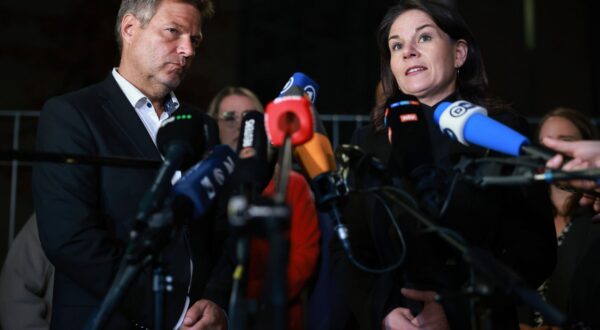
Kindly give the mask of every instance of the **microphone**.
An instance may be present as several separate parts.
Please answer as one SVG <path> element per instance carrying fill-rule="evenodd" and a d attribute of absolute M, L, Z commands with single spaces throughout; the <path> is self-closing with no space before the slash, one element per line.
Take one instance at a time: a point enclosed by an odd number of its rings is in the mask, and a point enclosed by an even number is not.
<path fill-rule="evenodd" d="M 354 188 L 358 190 L 368 189 L 386 186 L 391 184 L 387 167 L 376 157 L 370 153 L 366 153 L 363 149 L 356 145 L 343 144 L 338 146 L 335 152 L 336 160 L 340 166 L 340 170 L 350 189 L 351 181 Z"/>
<path fill-rule="evenodd" d="M 137 226 L 144 221 L 156 210 L 160 207 L 164 198 L 167 194 L 171 179 L 177 170 L 183 170 L 189 167 L 200 159 L 205 148 L 204 127 L 204 122 L 201 113 L 185 113 L 181 113 L 175 114 L 163 122 L 157 133 L 157 146 L 164 158 L 161 166 L 150 188 L 141 199 L 136 218 L 138 222 Z M 135 228 L 132 234 L 136 234 Z"/>
<path fill-rule="evenodd" d="M 313 130 L 313 120 L 310 108 L 310 102 L 303 96 L 302 91 L 295 87 L 293 87 L 289 90 L 296 95 L 290 95 L 278 97 L 267 105 L 265 109 L 265 125 L 267 135 L 273 146 L 278 147 L 283 146 L 286 137 L 290 135 L 292 145 L 297 145 L 305 143 L 312 138 Z"/>
<path fill-rule="evenodd" d="M 303 144 L 296 145 L 294 149 L 294 155 L 303 169 L 310 179 L 311 187 L 315 196 L 316 205 L 321 208 L 331 200 L 347 193 L 347 189 L 340 176 L 335 172 L 337 168 L 331 143 L 327 136 L 325 129 L 314 106 L 309 105 L 310 115 L 314 123 L 312 127 L 312 137 Z M 320 86 L 312 79 L 306 75 L 300 72 L 295 72 L 288 81 L 281 92 L 280 96 L 301 94 L 314 104 Z"/>
<path fill-rule="evenodd" d="M 502 153 L 514 156 L 528 155 L 546 162 L 557 153 L 553 150 L 540 146 L 532 145 L 529 139 L 510 128 L 488 117 L 486 109 L 466 101 L 457 101 L 453 103 L 444 102 L 437 106 L 434 115 L 434 119 L 439 125 L 442 132 L 454 140 L 466 145 L 473 144 Z M 480 186 L 499 185 L 509 185 L 524 184 L 539 181 L 553 182 L 562 180 L 579 179 L 589 179 L 599 182 L 595 171 L 586 172 L 584 171 L 568 172 L 547 170 L 540 174 L 528 173 L 505 177 L 483 177 L 477 180 Z M 565 186 L 560 188 L 572 192 L 579 192 L 587 195 L 598 196 L 598 192 L 585 190 L 573 189 Z"/>
<path fill-rule="evenodd" d="M 390 166 L 390 168 L 396 168 L 396 173 L 400 175 L 409 177 L 413 171 L 421 166 L 433 163 L 433 157 L 431 153 L 431 144 L 427 125 L 421 105 L 416 97 L 409 95 L 401 95 L 387 99 L 384 114 L 384 124 L 387 129 L 389 142 L 392 146 L 392 159 L 396 157 L 394 166 Z"/>
<path fill-rule="evenodd" d="M 298 92 L 293 92 L 292 87 L 300 88 L 312 104 L 314 104 L 316 100 L 319 88 L 319 85 L 313 80 L 305 74 L 300 72 L 296 72 L 289 79 L 280 93 L 279 97 L 290 95 L 287 93 L 294 93 L 293 95 Z"/>
<path fill-rule="evenodd" d="M 238 161 L 233 181 L 239 189 L 239 192 L 252 200 L 262 192 L 272 178 L 275 166 L 274 157 L 269 157 L 270 152 L 265 129 L 265 118 L 264 114 L 258 111 L 251 111 L 244 114 L 240 130 L 241 134 L 237 148 Z"/>
<path fill-rule="evenodd" d="M 388 137 L 392 146 L 392 151 L 388 167 L 392 173 L 409 179 L 412 183 L 417 196 L 416 196 L 422 207 L 428 214 L 436 217 L 440 215 L 440 211 L 445 199 L 447 188 L 447 176 L 444 170 L 435 165 L 432 153 L 429 131 L 421 105 L 417 98 L 411 95 L 401 95 L 387 99 L 384 115 L 384 123 L 388 130 Z"/>
<path fill-rule="evenodd" d="M 183 174 L 181 178 L 173 187 L 170 194 L 174 211 L 177 216 L 185 218 L 191 215 L 195 218 L 202 216 L 212 204 L 216 197 L 230 179 L 236 167 L 237 157 L 232 149 L 226 145 L 217 145 L 205 159 L 195 165 Z"/>
<path fill-rule="evenodd" d="M 302 90 L 313 106 L 309 107 L 314 121 L 312 138 L 305 143 L 295 147 L 294 154 L 311 180 L 322 174 L 332 172 L 336 170 L 336 166 L 335 159 L 331 143 L 328 138 L 323 124 L 319 117 L 314 105 L 319 88 L 318 84 L 308 76 L 300 72 L 296 72 L 290 79 L 282 91 L 280 95 L 288 93 L 295 87 Z"/>
<path fill-rule="evenodd" d="M 514 156 L 529 155 L 547 161 L 557 153 L 544 147 L 532 145 L 529 139 L 512 129 L 488 117 L 486 109 L 480 106 L 475 105 L 467 101 L 460 100 L 453 103 L 447 102 L 440 103 L 434 113 L 434 120 L 439 126 L 441 131 L 452 139 L 462 144 L 466 145 L 473 144 L 505 154 Z"/>

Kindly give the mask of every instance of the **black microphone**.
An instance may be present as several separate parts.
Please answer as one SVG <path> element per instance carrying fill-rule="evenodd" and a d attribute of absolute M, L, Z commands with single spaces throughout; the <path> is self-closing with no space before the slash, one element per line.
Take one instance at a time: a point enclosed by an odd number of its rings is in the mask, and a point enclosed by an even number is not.
<path fill-rule="evenodd" d="M 171 229 L 176 228 L 182 224 L 188 223 L 205 215 L 217 197 L 221 193 L 231 177 L 236 165 L 236 155 L 228 145 L 218 145 L 210 151 L 207 157 L 190 168 L 165 195 L 163 204 L 161 208 L 153 212 L 144 221 L 137 221 L 133 230 L 130 235 L 130 241 L 127 251 L 127 261 L 132 262 L 138 262 L 149 254 L 156 253 L 167 243 L 170 238 Z"/>
<path fill-rule="evenodd" d="M 136 227 L 132 233 L 134 237 L 138 231 L 142 229 L 144 221 L 155 211 L 161 207 L 162 203 L 168 192 L 173 175 L 178 170 L 185 170 L 198 161 L 199 161 L 205 148 L 204 125 L 203 116 L 199 113 L 185 112 L 174 114 L 161 124 L 157 136 L 157 146 L 164 159 L 150 188 L 145 194 L 141 200 L 136 217 L 137 221 Z"/>
<path fill-rule="evenodd" d="M 234 191 L 245 196 L 251 202 L 263 191 L 270 181 L 273 175 L 275 166 L 275 159 L 272 155 L 266 135 L 264 114 L 258 111 L 251 111 L 245 113 L 242 120 L 238 142 L 237 150 L 238 158 L 238 164 L 232 180 L 236 186 Z"/>
<path fill-rule="evenodd" d="M 386 103 L 384 123 L 388 130 L 388 136 L 392 148 L 388 168 L 393 175 L 406 178 L 412 183 L 417 199 L 421 204 L 422 208 L 431 216 L 438 217 L 446 195 L 447 185 L 447 175 L 444 170 L 434 164 L 429 132 L 426 120 L 420 103 L 416 97 L 409 95 L 401 95 L 396 97 L 389 98 Z"/>

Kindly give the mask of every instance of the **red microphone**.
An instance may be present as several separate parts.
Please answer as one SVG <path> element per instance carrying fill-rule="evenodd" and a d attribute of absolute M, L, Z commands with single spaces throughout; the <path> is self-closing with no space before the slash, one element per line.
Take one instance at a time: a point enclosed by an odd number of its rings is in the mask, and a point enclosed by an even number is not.
<path fill-rule="evenodd" d="M 313 136 L 313 121 L 314 121 L 312 112 L 310 102 L 306 97 L 302 96 L 291 95 L 289 96 L 278 97 L 266 106 L 265 115 L 265 126 L 268 137 L 274 147 L 281 147 L 284 143 L 286 136 L 290 136 L 292 145 L 300 145 L 310 140 Z"/>

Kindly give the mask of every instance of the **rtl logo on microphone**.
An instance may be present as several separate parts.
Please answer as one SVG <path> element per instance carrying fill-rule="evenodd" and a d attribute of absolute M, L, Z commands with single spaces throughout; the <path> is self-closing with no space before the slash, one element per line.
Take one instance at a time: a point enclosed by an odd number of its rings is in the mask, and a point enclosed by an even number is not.
<path fill-rule="evenodd" d="M 401 123 L 412 122 L 416 122 L 419 120 L 417 114 L 415 113 L 407 113 L 405 114 L 401 114 L 399 117 Z"/>

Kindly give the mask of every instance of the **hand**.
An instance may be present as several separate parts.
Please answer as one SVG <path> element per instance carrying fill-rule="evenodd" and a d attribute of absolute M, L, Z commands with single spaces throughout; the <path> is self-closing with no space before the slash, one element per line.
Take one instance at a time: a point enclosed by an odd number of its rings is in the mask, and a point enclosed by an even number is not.
<path fill-rule="evenodd" d="M 584 191 L 594 190 L 600 193 L 600 188 L 594 181 L 588 180 L 569 180 L 568 185 Z M 582 161 L 578 159 L 573 159 L 565 164 L 562 169 L 566 171 L 580 170 L 582 169 L 589 168 L 589 163 Z M 588 205 L 593 205 L 594 211 L 600 212 L 600 199 L 584 193 L 580 200 L 580 204 L 585 206 Z"/>
<path fill-rule="evenodd" d="M 396 308 L 386 316 L 382 323 L 382 328 L 386 330 L 396 329 L 401 330 L 423 329 L 428 330 L 449 330 L 449 325 L 443 307 L 437 302 L 435 298 L 437 294 L 432 291 L 425 291 L 403 288 L 401 293 L 406 297 L 415 300 L 424 302 L 423 310 L 415 317 L 407 308 Z"/>
<path fill-rule="evenodd" d="M 562 170 L 569 171 L 586 169 L 592 167 L 600 167 L 600 141 L 564 141 L 552 139 L 547 137 L 543 139 L 544 145 L 575 158 L 563 165 L 564 160 L 563 156 L 559 154 L 555 156 L 547 162 L 546 166 L 550 168 L 560 168 L 562 165 Z M 570 186 L 583 190 L 590 190 L 594 189 L 600 193 L 600 188 L 597 183 L 591 180 L 568 180 Z M 600 212 L 600 199 L 584 195 L 580 200 L 580 205 L 592 205 L 595 211 Z"/>
<path fill-rule="evenodd" d="M 409 309 L 400 307 L 394 309 L 386 316 L 382 322 L 382 330 L 415 330 L 420 328 L 416 325 L 411 322 L 416 318 L 412 314 Z"/>
<path fill-rule="evenodd" d="M 217 305 L 209 300 L 203 299 L 198 301 L 191 306 L 186 313 L 183 324 L 181 328 L 183 330 L 189 329 L 192 330 L 222 330 L 227 329 L 227 318 L 224 311 Z"/>
<path fill-rule="evenodd" d="M 544 145 L 557 151 L 584 162 L 588 163 L 589 167 L 600 167 L 600 141 L 594 140 L 570 141 L 564 141 L 546 137 L 542 140 Z M 558 155 L 549 160 L 546 166 L 553 168 L 558 168 L 563 162 L 562 156 Z"/>

